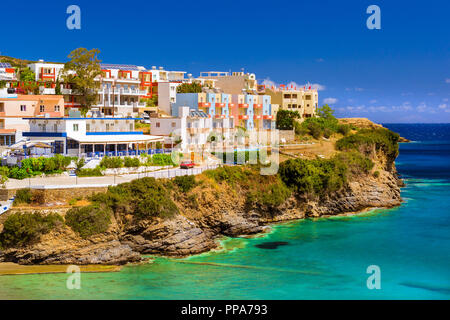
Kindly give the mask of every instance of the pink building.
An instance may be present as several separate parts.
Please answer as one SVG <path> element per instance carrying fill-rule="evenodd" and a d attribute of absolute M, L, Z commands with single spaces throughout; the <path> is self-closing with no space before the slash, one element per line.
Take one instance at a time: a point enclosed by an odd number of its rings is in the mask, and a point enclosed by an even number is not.
<path fill-rule="evenodd" d="M 0 98 L 0 146 L 8 146 L 13 144 L 22 138 L 22 132 L 29 131 L 29 125 L 28 120 L 24 120 L 25 117 L 64 117 L 64 103 L 63 96 L 59 95 L 17 95 L 16 97 L 6 98 Z"/>

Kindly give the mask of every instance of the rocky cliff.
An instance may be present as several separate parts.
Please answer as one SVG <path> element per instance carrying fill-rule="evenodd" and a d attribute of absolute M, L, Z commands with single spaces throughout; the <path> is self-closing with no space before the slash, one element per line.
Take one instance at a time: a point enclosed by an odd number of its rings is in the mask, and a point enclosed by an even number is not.
<path fill-rule="evenodd" d="M 370 156 L 375 165 L 370 173 L 353 175 L 342 188 L 334 192 L 317 196 L 293 193 L 280 204 L 270 207 L 263 205 L 249 205 L 247 195 L 249 190 L 237 184 L 229 183 L 216 183 L 204 175 L 197 176 L 198 183 L 189 193 L 180 192 L 172 199 L 179 212 L 170 218 L 154 217 L 150 219 L 134 219 L 132 215 L 127 214 L 119 215 L 115 213 L 107 231 L 84 239 L 65 224 L 41 236 L 39 240 L 25 246 L 9 247 L 0 252 L 0 261 L 24 264 L 121 264 L 141 261 L 141 254 L 152 254 L 172 256 L 183 256 L 200 253 L 216 248 L 220 237 L 227 236 L 234 237 L 267 232 L 270 228 L 270 224 L 290 220 L 357 212 L 368 208 L 397 206 L 401 204 L 400 188 L 402 181 L 398 178 L 394 162 L 381 152 L 373 150 Z"/>

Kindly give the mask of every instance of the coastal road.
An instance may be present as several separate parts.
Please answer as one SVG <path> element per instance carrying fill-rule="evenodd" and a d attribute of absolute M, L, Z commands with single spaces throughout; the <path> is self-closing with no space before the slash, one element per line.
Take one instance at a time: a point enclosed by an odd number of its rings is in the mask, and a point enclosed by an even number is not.
<path fill-rule="evenodd" d="M 177 176 L 188 175 L 196 175 L 206 170 L 217 168 L 218 165 L 205 165 L 190 169 L 170 168 L 130 174 L 122 174 L 108 175 L 97 177 L 81 177 L 65 175 L 50 177 L 35 177 L 22 180 L 10 179 L 6 184 L 6 189 L 35 188 L 44 188 L 48 189 L 55 188 L 92 187 L 116 185 L 122 183 L 129 182 L 133 180 L 145 177 L 153 177 L 157 179 L 162 178 L 173 178 Z"/>

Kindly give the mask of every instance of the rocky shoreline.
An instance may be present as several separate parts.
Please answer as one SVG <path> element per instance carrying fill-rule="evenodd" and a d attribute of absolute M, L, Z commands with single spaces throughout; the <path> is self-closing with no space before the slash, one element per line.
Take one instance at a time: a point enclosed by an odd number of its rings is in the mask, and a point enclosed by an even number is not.
<path fill-rule="evenodd" d="M 401 204 L 400 188 L 403 182 L 398 178 L 394 164 L 381 159 L 377 161 L 385 167 L 376 178 L 372 175 L 362 176 L 349 182 L 347 186 L 339 191 L 319 199 L 311 199 L 305 196 L 292 195 L 280 206 L 274 210 L 261 207 L 247 208 L 244 197 L 234 190 L 222 190 L 218 196 L 215 191 L 203 190 L 198 196 L 198 206 L 193 208 L 187 199 L 177 202 L 180 213 L 169 219 L 156 218 L 129 224 L 114 219 L 107 232 L 83 239 L 66 226 L 52 231 L 42 236 L 39 242 L 22 247 L 15 247 L 0 251 L 0 262 L 11 262 L 28 265 L 39 264 L 49 265 L 60 264 L 93 265 L 97 264 L 120 265 L 143 261 L 142 255 L 147 254 L 180 257 L 201 253 L 217 248 L 219 239 L 224 236 L 234 237 L 254 235 L 268 231 L 270 224 L 305 218 L 337 215 L 357 212 L 370 208 L 391 208 Z"/>

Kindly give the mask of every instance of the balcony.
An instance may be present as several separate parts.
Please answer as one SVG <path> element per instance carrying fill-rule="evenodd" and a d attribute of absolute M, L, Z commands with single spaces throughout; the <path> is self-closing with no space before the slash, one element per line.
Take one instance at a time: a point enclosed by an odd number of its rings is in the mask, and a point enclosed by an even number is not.
<path fill-rule="evenodd" d="M 249 119 L 249 115 L 239 115 L 238 118 L 244 120 L 248 120 Z"/>
<path fill-rule="evenodd" d="M 198 102 L 198 107 L 201 108 L 207 108 L 211 107 L 211 104 L 210 103 L 206 103 L 200 102 L 199 104 Z"/>
<path fill-rule="evenodd" d="M 244 103 L 239 103 L 238 106 L 240 108 L 247 108 L 250 106 L 248 104 Z"/>
<path fill-rule="evenodd" d="M 191 128 L 193 127 L 189 128 L 186 129 L 188 133 L 193 134 L 195 134 L 199 133 L 199 128 Z"/>
<path fill-rule="evenodd" d="M 55 93 L 55 88 L 48 88 L 40 87 L 39 89 L 39 93 L 43 95 L 54 95 Z"/>
<path fill-rule="evenodd" d="M 215 107 L 221 107 L 219 108 L 225 107 L 225 103 L 215 103 Z"/>
<path fill-rule="evenodd" d="M 263 115 L 263 119 L 268 120 L 273 120 L 273 115 Z"/>
<path fill-rule="evenodd" d="M 262 116 L 260 115 L 255 115 L 254 114 L 253 119 L 262 119 Z"/>
<path fill-rule="evenodd" d="M 263 107 L 262 104 L 254 104 L 254 108 L 262 108 Z"/>
<path fill-rule="evenodd" d="M 235 104 L 234 103 L 230 103 L 228 106 L 231 108 L 235 107 Z"/>
<path fill-rule="evenodd" d="M 61 94 L 66 95 L 72 94 L 72 89 L 62 88 L 61 90 Z"/>
<path fill-rule="evenodd" d="M 215 117 L 217 119 L 224 119 L 225 117 L 225 115 L 223 114 L 216 114 Z"/>

